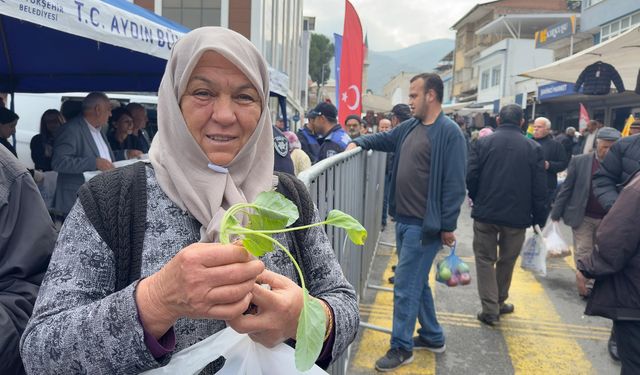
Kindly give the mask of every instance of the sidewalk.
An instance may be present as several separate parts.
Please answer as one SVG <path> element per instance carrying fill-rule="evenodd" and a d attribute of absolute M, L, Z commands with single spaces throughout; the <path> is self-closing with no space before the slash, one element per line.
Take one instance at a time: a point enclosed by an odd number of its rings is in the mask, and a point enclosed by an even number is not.
<path fill-rule="evenodd" d="M 429 278 L 435 295 L 437 318 L 443 326 L 447 340 L 447 352 L 439 355 L 424 351 L 414 351 L 414 362 L 393 372 L 399 374 L 618 374 L 620 367 L 609 358 L 606 348 L 611 322 L 604 319 L 583 316 L 584 302 L 577 295 L 574 283 L 573 259 L 569 258 L 549 260 L 547 278 L 536 277 L 516 265 L 509 301 L 515 305 L 515 313 L 504 317 L 498 327 L 492 328 L 480 324 L 475 317 L 480 308 L 475 275 L 475 267 L 472 246 L 472 222 L 469 209 L 465 203 L 462 210 L 456 235 L 459 243 L 457 253 L 471 268 L 472 284 L 451 288 L 435 282 L 432 271 Z M 361 328 L 350 352 L 349 374 L 375 374 L 374 364 L 389 348 L 389 334 L 368 329 Z M 360 300 L 361 321 L 390 329 L 392 325 L 393 293 L 368 288 Z M 381 235 L 380 244 L 374 263 L 370 283 L 384 287 L 394 287 L 386 281 L 392 275 L 391 266 L 396 264 L 394 224 L 390 224 Z M 448 254 L 448 249 L 440 252 L 436 258 L 436 262 Z M 571 232 L 565 229 L 563 233 L 567 240 Z"/>

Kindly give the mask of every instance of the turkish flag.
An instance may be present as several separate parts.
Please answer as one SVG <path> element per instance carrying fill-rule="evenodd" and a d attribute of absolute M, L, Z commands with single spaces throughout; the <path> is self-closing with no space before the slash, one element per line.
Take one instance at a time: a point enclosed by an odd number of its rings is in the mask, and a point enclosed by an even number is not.
<path fill-rule="evenodd" d="M 358 15 L 350 2 L 345 0 L 345 17 L 343 34 L 342 39 L 342 51 L 340 61 L 340 95 L 336 100 L 338 103 L 338 121 L 344 127 L 344 123 L 347 116 L 355 114 L 361 117 L 362 109 L 362 82 L 364 55 L 363 34 L 361 24 Z"/>

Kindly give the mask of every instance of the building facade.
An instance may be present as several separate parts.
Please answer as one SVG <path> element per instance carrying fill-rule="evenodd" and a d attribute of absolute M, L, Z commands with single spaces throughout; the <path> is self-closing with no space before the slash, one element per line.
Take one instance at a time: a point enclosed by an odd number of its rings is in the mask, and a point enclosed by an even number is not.
<path fill-rule="evenodd" d="M 510 14 L 529 13 L 550 13 L 565 12 L 568 8 L 568 2 L 564 0 L 533 1 L 527 0 L 499 0 L 482 4 L 478 4 L 452 26 L 452 29 L 456 31 L 456 42 L 454 56 L 452 97 L 454 102 L 477 101 L 478 85 L 481 79 L 480 73 L 474 64 L 482 51 L 504 39 L 515 38 L 511 33 L 476 33 L 481 29 L 495 20 L 499 17 Z"/>
<path fill-rule="evenodd" d="M 305 43 L 303 26 L 303 1 L 297 0 L 133 0 L 136 4 L 193 29 L 202 26 L 219 26 L 231 29 L 247 37 L 261 52 L 270 66 L 272 92 L 286 97 L 288 119 L 303 117 L 307 95 L 308 53 L 308 42 Z M 272 98 L 270 105 L 274 116 L 281 115 L 276 98 Z"/>

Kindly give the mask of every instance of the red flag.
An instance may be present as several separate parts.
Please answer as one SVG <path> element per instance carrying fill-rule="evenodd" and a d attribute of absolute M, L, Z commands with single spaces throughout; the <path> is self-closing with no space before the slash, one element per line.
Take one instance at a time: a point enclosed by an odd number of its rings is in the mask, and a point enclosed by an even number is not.
<path fill-rule="evenodd" d="M 340 97 L 336 99 L 338 103 L 338 121 L 344 128 L 344 123 L 347 116 L 354 114 L 360 116 L 362 112 L 362 77 L 364 57 L 363 35 L 360 20 L 355 10 L 349 1 L 345 0 L 345 15 L 344 28 L 342 42 L 342 50 L 340 62 Z"/>
<path fill-rule="evenodd" d="M 587 124 L 590 120 L 589 115 L 586 109 L 582 103 L 580 103 L 579 120 L 579 131 L 581 131 L 587 127 Z"/>

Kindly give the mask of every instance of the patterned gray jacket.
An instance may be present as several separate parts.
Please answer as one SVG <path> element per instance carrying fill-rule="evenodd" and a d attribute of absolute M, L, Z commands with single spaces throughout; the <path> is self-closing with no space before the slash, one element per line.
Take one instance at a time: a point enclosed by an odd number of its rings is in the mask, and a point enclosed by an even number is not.
<path fill-rule="evenodd" d="M 134 374 L 169 363 L 170 354 L 157 361 L 145 345 L 143 329 L 138 319 L 134 294 L 137 282 L 115 293 L 115 268 L 113 254 L 90 223 L 80 203 L 76 202 L 62 229 L 32 315 L 21 340 L 21 351 L 26 371 L 32 374 Z M 335 339 L 331 358 L 337 358 L 355 338 L 359 322 L 358 309 L 354 289 L 345 278 L 324 230 L 320 227 L 310 228 L 303 244 L 305 272 L 310 294 L 326 301 L 333 308 L 335 323 Z M 147 215 L 143 249 L 141 278 L 156 272 L 180 250 L 190 244 L 198 242 L 200 225 L 193 217 L 176 206 L 161 190 L 152 168 L 147 168 Z M 200 341 L 225 327 L 224 321 L 184 319 L 178 320 L 174 326 L 176 341 L 175 353 Z M 261 258 L 267 268 L 299 282 L 294 267 L 284 252 L 277 250 Z M 293 236 L 278 235 L 276 239 L 291 249 Z M 217 365 L 206 367 L 203 373 L 215 373 Z M 314 221 L 319 220 L 316 210 Z"/>

